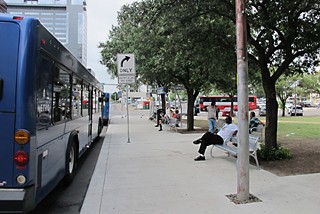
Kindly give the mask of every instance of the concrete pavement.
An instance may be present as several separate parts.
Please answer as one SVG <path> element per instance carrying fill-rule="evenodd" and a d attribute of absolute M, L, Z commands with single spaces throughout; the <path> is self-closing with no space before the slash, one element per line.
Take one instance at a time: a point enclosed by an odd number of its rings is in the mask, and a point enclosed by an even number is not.
<path fill-rule="evenodd" d="M 194 139 L 198 138 L 203 134 L 182 134 L 172 131 L 167 127 L 160 133 L 153 122 L 149 121 L 147 116 L 130 116 L 130 139 L 131 143 L 127 143 L 128 139 L 127 132 L 127 118 L 112 117 L 111 123 L 107 131 L 97 164 L 81 210 L 81 214 L 167 214 L 196 213 L 200 214 L 211 213 L 236 213 L 241 214 L 256 213 L 285 214 L 300 213 L 311 214 L 320 212 L 320 174 L 279 177 L 262 169 L 258 170 L 254 165 L 250 165 L 250 193 L 259 198 L 262 202 L 235 205 L 226 196 L 237 192 L 236 158 L 228 157 L 222 150 L 214 149 L 214 158 L 210 158 L 210 150 L 206 156 L 207 160 L 203 162 L 196 162 L 192 160 L 197 156 L 198 145 L 191 144 Z"/>

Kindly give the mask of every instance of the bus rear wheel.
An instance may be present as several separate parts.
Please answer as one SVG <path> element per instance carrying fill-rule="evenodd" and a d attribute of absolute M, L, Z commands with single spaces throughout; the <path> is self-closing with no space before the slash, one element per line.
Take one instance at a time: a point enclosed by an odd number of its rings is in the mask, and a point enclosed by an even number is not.
<path fill-rule="evenodd" d="M 72 181 L 74 177 L 75 173 L 75 171 L 77 163 L 77 149 L 76 144 L 73 140 L 72 142 L 68 144 L 66 156 L 66 159 L 65 164 L 66 168 L 65 181 L 66 185 L 69 185 Z"/>

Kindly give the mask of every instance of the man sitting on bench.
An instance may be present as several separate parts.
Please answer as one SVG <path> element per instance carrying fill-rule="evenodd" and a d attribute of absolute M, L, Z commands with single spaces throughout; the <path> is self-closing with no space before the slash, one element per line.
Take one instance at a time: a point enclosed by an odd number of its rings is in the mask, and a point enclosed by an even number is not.
<path fill-rule="evenodd" d="M 231 137 L 236 133 L 238 129 L 237 125 L 233 124 L 232 123 L 232 119 L 230 115 L 226 116 L 225 121 L 226 122 L 217 134 L 212 134 L 211 132 L 207 132 L 199 139 L 194 141 L 193 143 L 196 144 L 200 144 L 200 147 L 198 151 L 200 155 L 196 158 L 193 160 L 198 161 L 204 161 L 205 159 L 205 151 L 207 147 L 208 146 L 214 144 L 223 144 L 224 140 Z"/>

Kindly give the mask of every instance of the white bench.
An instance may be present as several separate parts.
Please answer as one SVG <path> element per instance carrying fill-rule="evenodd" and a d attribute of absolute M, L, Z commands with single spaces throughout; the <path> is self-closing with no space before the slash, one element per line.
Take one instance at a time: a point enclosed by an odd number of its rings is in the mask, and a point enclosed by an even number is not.
<path fill-rule="evenodd" d="M 169 120 L 167 124 L 169 126 L 170 130 L 173 129 L 176 131 L 177 131 L 177 126 L 176 128 L 177 120 L 176 118 L 169 118 Z"/>
<path fill-rule="evenodd" d="M 236 141 L 236 137 L 232 138 L 229 138 L 225 139 L 223 144 L 221 145 L 213 145 L 210 152 L 210 153 L 213 158 L 213 148 L 216 147 L 225 151 L 229 154 L 227 155 L 230 156 L 230 154 L 235 155 L 235 156 L 238 155 L 238 149 L 237 147 L 232 145 L 227 145 L 232 142 L 230 141 L 234 142 L 234 138 Z M 257 155 L 258 146 L 259 140 L 259 136 L 249 135 L 249 155 L 255 159 L 257 168 L 259 169 L 259 165 Z"/>
<path fill-rule="evenodd" d="M 249 132 L 250 134 L 260 136 L 260 139 L 259 140 L 263 142 L 264 142 L 263 138 L 264 130 L 264 125 L 260 124 L 256 127 L 250 128 L 249 127 Z"/>

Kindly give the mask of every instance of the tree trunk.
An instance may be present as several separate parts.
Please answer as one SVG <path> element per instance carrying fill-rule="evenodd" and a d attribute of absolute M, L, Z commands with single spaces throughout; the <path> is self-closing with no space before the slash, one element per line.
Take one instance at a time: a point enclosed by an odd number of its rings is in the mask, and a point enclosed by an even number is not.
<path fill-rule="evenodd" d="M 187 89 L 188 102 L 187 105 L 187 130 L 190 131 L 194 130 L 194 103 L 195 99 L 193 94 L 193 90 L 189 89 Z"/>
<path fill-rule="evenodd" d="M 285 117 L 285 107 L 286 109 L 285 104 L 283 104 L 282 109 L 282 117 Z"/>
<path fill-rule="evenodd" d="M 166 113 L 166 97 L 165 96 L 167 95 L 164 94 L 159 95 L 161 96 L 162 108 L 164 112 L 165 115 Z"/>
<path fill-rule="evenodd" d="M 276 92 L 275 85 L 276 84 L 271 81 L 266 81 L 268 82 L 264 82 L 264 86 L 266 93 L 266 118 L 265 139 L 265 145 L 267 150 L 271 149 L 272 148 L 277 148 L 277 130 L 278 110 L 278 103 L 276 97 Z"/>

